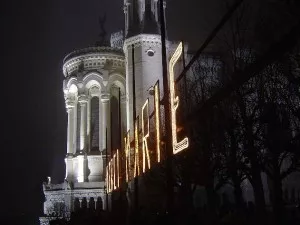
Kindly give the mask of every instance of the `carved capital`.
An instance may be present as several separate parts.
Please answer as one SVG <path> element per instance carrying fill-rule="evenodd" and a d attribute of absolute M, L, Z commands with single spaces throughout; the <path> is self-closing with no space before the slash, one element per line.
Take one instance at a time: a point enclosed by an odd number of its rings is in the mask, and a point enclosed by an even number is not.
<path fill-rule="evenodd" d="M 126 94 L 122 94 L 121 97 L 121 103 L 126 103 Z"/>
<path fill-rule="evenodd" d="M 106 93 L 101 95 L 101 100 L 102 102 L 106 102 L 109 101 L 110 94 Z"/>
<path fill-rule="evenodd" d="M 67 153 L 65 158 L 68 159 L 72 159 L 74 156 L 74 154 L 72 153 Z"/>
<path fill-rule="evenodd" d="M 82 104 L 86 104 L 88 100 L 87 96 L 85 95 L 80 95 L 78 99 L 78 101 L 82 106 Z"/>
<path fill-rule="evenodd" d="M 68 112 L 74 108 L 75 106 L 75 101 L 72 99 L 67 99 L 65 103 L 66 103 L 66 107 L 67 111 Z"/>

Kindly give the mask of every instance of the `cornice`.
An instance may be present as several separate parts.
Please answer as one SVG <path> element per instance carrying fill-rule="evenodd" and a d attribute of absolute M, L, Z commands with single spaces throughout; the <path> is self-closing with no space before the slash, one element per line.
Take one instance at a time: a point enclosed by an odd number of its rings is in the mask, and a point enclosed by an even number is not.
<path fill-rule="evenodd" d="M 74 71 L 78 71 L 81 65 L 83 64 L 83 69 L 84 71 L 88 71 L 97 69 L 101 68 L 106 69 L 107 66 L 111 69 L 124 68 L 125 66 L 125 60 L 124 55 L 118 54 L 113 53 L 115 52 L 98 52 L 96 53 L 83 53 L 82 55 L 74 56 L 73 58 L 69 58 L 68 60 L 64 62 L 63 67 L 63 73 L 65 77 L 71 75 Z"/>
<path fill-rule="evenodd" d="M 96 53 L 111 53 L 119 55 L 123 55 L 123 51 L 117 48 L 113 48 L 108 46 L 103 46 L 99 47 L 90 47 L 82 49 L 76 50 L 70 53 L 64 58 L 63 63 L 65 63 L 72 58 L 76 58 L 75 57 L 87 54 Z"/>
<path fill-rule="evenodd" d="M 125 40 L 124 45 L 124 52 L 126 52 L 126 50 L 131 48 L 132 44 L 134 47 L 135 48 L 140 46 L 155 47 L 155 46 L 160 47 L 161 45 L 161 37 L 160 35 L 148 34 L 140 34 L 129 38 Z"/>

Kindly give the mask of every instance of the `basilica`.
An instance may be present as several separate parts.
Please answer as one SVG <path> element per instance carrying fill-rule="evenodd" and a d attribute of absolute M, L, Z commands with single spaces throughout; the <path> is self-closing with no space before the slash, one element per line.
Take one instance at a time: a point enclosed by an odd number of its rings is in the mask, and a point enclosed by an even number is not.
<path fill-rule="evenodd" d="M 135 103 L 137 109 L 141 108 L 143 101 L 149 97 L 149 90 L 159 79 L 162 83 L 162 66 L 160 24 L 157 0 L 136 1 L 130 0 L 124 0 L 125 26 L 124 30 L 111 35 L 110 44 L 97 45 L 73 51 L 64 58 L 62 71 L 64 76 L 63 89 L 65 100 L 65 105 L 68 118 L 67 133 L 67 146 L 65 160 L 65 182 L 60 184 L 53 184 L 50 177 L 43 187 L 45 197 L 44 208 L 44 217 L 40 217 L 41 224 L 48 224 L 50 218 L 70 217 L 71 213 L 81 207 L 103 210 L 107 209 L 105 198 L 105 169 L 107 161 L 113 150 L 121 147 L 124 137 L 133 124 L 133 67 L 136 73 L 135 80 Z"/>
<path fill-rule="evenodd" d="M 81 208 L 87 208 L 100 211 L 110 209 L 106 196 L 106 169 L 107 163 L 117 149 L 124 149 L 124 139 L 129 132 L 133 136 L 135 120 L 135 115 L 139 115 L 146 99 L 153 97 L 153 86 L 157 83 L 163 83 L 162 52 L 161 31 L 158 0 L 124 0 L 125 27 L 123 31 L 113 33 L 110 38 L 110 43 L 101 42 L 93 46 L 71 52 L 63 60 L 62 72 L 64 77 L 63 86 L 63 91 L 68 122 L 67 127 L 67 141 L 65 161 L 65 179 L 63 183 L 53 184 L 50 176 L 43 186 L 45 198 L 44 207 L 44 216 L 40 218 L 40 223 L 44 225 L 49 224 L 50 220 L 56 218 L 70 218 L 71 213 Z M 249 181 L 245 180 L 242 185 L 244 199 L 248 201 L 254 201 L 253 190 Z M 173 52 L 177 43 L 166 40 L 166 46 L 168 60 Z M 208 63 L 199 62 L 202 66 L 213 67 L 222 67 L 221 62 L 215 60 L 213 66 Z M 263 182 L 267 204 L 269 203 L 266 177 L 263 173 Z M 232 194 L 232 187 L 225 185 L 221 190 Z M 197 188 L 196 193 L 200 199 L 197 204 L 205 198 Z M 153 103 L 149 103 L 150 113 L 154 107 Z M 209 69 L 214 73 L 221 69 L 213 70 Z M 188 61 L 189 55 L 185 52 Z"/>

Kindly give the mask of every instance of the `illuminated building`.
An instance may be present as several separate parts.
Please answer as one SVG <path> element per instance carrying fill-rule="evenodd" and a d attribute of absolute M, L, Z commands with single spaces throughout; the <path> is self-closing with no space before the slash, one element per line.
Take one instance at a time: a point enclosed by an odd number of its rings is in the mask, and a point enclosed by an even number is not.
<path fill-rule="evenodd" d="M 136 103 L 137 109 L 141 108 L 145 101 L 149 96 L 149 90 L 157 81 L 162 79 L 161 58 L 161 43 L 159 31 L 158 0 L 124 0 L 125 28 L 125 33 L 119 32 L 111 35 L 110 46 L 98 46 L 77 50 L 67 55 L 63 63 L 63 72 L 64 78 L 63 89 L 68 120 L 67 131 L 67 142 L 65 162 L 65 183 L 57 184 L 51 183 L 51 177 L 43 186 L 45 198 L 44 207 L 44 217 L 40 217 L 41 224 L 48 224 L 51 218 L 69 218 L 71 213 L 81 208 L 107 209 L 105 197 L 106 158 L 110 158 L 115 152 L 110 152 L 119 148 L 118 143 L 123 142 L 128 130 L 131 134 L 130 138 L 134 136 L 133 131 L 134 122 L 132 118 L 133 107 L 132 102 L 132 71 L 133 63 L 136 70 Z M 135 62 L 132 61 L 132 51 L 135 55 Z M 148 107 L 153 110 L 153 100 Z M 120 125 L 118 118 L 121 118 Z M 118 137 L 120 132 L 122 136 Z"/>
<path fill-rule="evenodd" d="M 72 52 L 64 58 L 63 73 L 65 77 L 63 88 L 68 119 L 67 132 L 67 145 L 65 161 L 66 168 L 65 175 L 65 182 L 61 184 L 53 184 L 49 181 L 43 185 L 43 188 L 46 199 L 44 206 L 44 215 L 53 216 L 69 217 L 71 212 L 83 207 L 101 210 L 106 208 L 105 201 L 105 168 L 106 158 L 111 155 L 110 149 L 116 147 L 117 140 L 111 141 L 111 133 L 117 133 L 119 108 L 119 101 L 121 106 L 121 127 L 125 132 L 126 125 L 125 120 L 126 116 L 125 85 L 125 66 L 124 55 L 121 49 L 114 47 L 91 47 Z M 43 217 L 41 221 L 47 223 L 47 218 Z M 115 117 L 111 118 L 111 111 Z M 106 137 L 108 145 L 106 147 Z"/>
<path fill-rule="evenodd" d="M 105 199 L 106 189 L 110 192 L 117 189 L 119 185 L 119 154 L 123 153 L 124 165 L 126 172 L 124 179 L 129 182 L 128 194 L 129 199 L 135 189 L 131 178 L 153 167 L 150 158 L 160 163 L 162 159 L 160 140 L 161 136 L 160 129 L 163 125 L 159 102 L 162 97 L 162 88 L 156 84 L 162 84 L 162 69 L 161 42 L 157 0 L 124 0 L 125 26 L 125 33 L 119 32 L 112 35 L 110 46 L 91 47 L 75 51 L 66 56 L 64 60 L 63 70 L 64 78 L 63 89 L 68 119 L 67 132 L 67 145 L 65 161 L 66 168 L 65 175 L 65 182 L 60 184 L 52 184 L 50 179 L 43 186 L 45 196 L 44 211 L 45 216 L 40 218 L 42 224 L 49 224 L 49 218 L 64 217 L 70 217 L 71 212 L 81 208 L 100 209 L 108 210 Z M 174 93 L 171 97 L 173 125 L 172 123 L 173 153 L 178 153 L 187 148 L 189 143 L 187 137 L 177 141 L 176 130 L 176 109 L 181 103 Z M 211 83 L 221 69 L 221 63 L 207 59 L 200 58 L 198 65 L 207 70 Z M 157 198 L 155 190 L 151 194 L 149 190 L 153 187 L 140 186 L 141 192 L 146 190 L 148 197 L 141 196 L 140 200 L 151 204 L 150 200 Z M 180 56 L 182 50 L 178 50 L 170 66 L 169 71 L 172 71 Z M 168 52 L 174 54 L 177 43 L 166 42 Z M 245 182 L 244 193 L 246 201 L 253 193 L 252 189 L 248 192 L 249 184 Z M 130 146 L 133 139 L 140 136 L 136 130 L 141 130 L 142 142 L 135 141 L 134 147 Z M 106 159 L 113 159 L 108 167 L 112 174 L 106 171 Z M 149 127 L 154 127 L 152 123 L 155 119 L 156 132 L 152 132 Z M 135 99 L 137 118 L 133 118 L 134 106 Z M 232 192 L 231 188 L 224 185 L 224 192 Z M 152 122 L 147 120 L 152 111 L 154 116 Z M 171 86 L 170 91 L 174 90 L 174 82 L 170 82 Z M 156 157 L 150 156 L 150 151 L 155 152 Z M 138 154 L 135 161 L 130 157 Z M 136 169 L 135 173 L 130 170 L 131 166 Z M 135 84 L 135 97 L 132 91 Z M 192 67 L 192 71 L 198 67 Z M 176 76 L 176 70 L 172 77 Z M 152 141 L 152 149 L 149 148 Z M 136 123 L 138 128 L 134 129 Z M 144 164 L 139 164 L 140 160 Z"/>

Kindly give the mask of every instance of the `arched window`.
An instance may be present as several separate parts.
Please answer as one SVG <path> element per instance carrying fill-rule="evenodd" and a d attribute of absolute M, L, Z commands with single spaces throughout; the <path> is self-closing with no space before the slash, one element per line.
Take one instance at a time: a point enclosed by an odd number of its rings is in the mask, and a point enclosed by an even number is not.
<path fill-rule="evenodd" d="M 90 197 L 89 204 L 89 209 L 93 211 L 94 209 L 95 211 L 95 202 L 93 197 Z"/>
<path fill-rule="evenodd" d="M 111 126 L 111 134 L 108 135 L 111 135 L 111 149 L 114 151 L 119 148 L 120 148 L 120 135 L 121 133 L 119 123 L 119 117 L 120 119 L 119 112 L 119 93 L 120 89 L 116 86 L 112 86 L 111 89 L 110 107 L 111 113 L 111 122 L 110 120 Z"/>
<path fill-rule="evenodd" d="M 102 211 L 103 209 L 103 202 L 101 197 L 98 197 L 97 199 L 96 210 L 98 211 Z"/>
<path fill-rule="evenodd" d="M 82 200 L 82 209 L 86 209 L 87 207 L 87 200 L 85 196 Z"/>
<path fill-rule="evenodd" d="M 77 212 L 80 208 L 80 203 L 78 198 L 75 198 L 74 203 L 74 211 Z"/>
<path fill-rule="evenodd" d="M 95 96 L 93 98 L 92 96 L 91 102 L 90 125 L 90 135 L 91 151 L 99 151 L 99 97 Z"/>
<path fill-rule="evenodd" d="M 76 149 L 77 147 L 76 151 L 79 152 L 80 150 L 80 126 L 81 112 L 80 105 L 78 101 L 77 106 L 77 119 L 76 123 L 77 121 L 76 128 Z"/>

